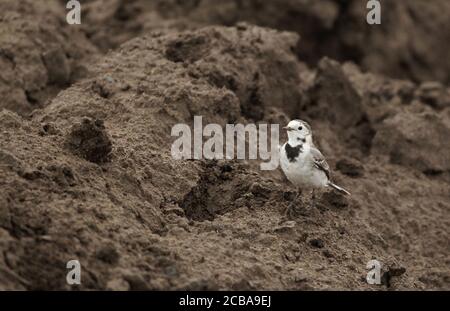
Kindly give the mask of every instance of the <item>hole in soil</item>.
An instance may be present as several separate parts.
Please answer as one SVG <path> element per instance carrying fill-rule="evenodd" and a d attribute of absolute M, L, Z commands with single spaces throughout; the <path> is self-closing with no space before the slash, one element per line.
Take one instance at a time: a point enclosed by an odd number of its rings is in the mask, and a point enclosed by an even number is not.
<path fill-rule="evenodd" d="M 249 177 L 241 168 L 234 166 L 228 162 L 219 163 L 216 161 L 203 162 L 204 169 L 196 186 L 192 188 L 190 192 L 178 204 L 184 211 L 187 218 L 193 220 L 199 221 L 208 220 L 213 220 L 217 215 L 221 215 L 240 207 L 242 205 L 236 203 L 241 198 L 250 198 L 248 192 L 251 187 L 251 182 Z"/>

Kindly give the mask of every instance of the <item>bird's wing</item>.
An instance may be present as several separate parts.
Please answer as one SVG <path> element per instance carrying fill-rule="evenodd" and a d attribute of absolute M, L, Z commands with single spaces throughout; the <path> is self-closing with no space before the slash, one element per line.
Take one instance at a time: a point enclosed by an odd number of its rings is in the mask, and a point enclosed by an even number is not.
<path fill-rule="evenodd" d="M 326 175 L 329 180 L 330 178 L 330 169 L 328 163 L 327 163 L 325 158 L 322 154 L 317 148 L 313 147 L 311 149 L 311 153 L 313 158 L 314 164 L 315 167 L 323 171 Z"/>

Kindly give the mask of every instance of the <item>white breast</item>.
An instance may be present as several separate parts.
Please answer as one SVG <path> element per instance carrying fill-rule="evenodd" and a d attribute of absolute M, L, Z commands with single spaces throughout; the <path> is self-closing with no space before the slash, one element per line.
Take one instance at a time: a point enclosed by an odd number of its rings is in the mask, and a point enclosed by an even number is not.
<path fill-rule="evenodd" d="M 303 146 L 303 150 L 295 160 L 296 161 L 290 162 L 287 156 L 285 149 L 285 144 L 282 148 L 280 154 L 280 165 L 284 173 L 289 181 L 294 185 L 298 187 L 305 188 L 317 188 L 326 187 L 328 180 L 326 174 L 322 171 L 316 168 L 314 164 L 312 156 L 310 152 L 310 146 L 306 144 Z"/>

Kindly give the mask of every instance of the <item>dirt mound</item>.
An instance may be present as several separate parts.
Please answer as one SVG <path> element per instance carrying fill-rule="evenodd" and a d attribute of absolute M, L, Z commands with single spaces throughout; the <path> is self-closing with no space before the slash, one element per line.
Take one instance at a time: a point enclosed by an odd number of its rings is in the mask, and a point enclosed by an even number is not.
<path fill-rule="evenodd" d="M 99 0 L 90 0 L 87 5 L 87 19 L 89 23 L 85 30 L 95 43 L 103 49 L 113 48 L 138 35 L 154 30 L 163 31 L 193 29 L 207 25 L 216 24 L 230 26 L 242 22 L 247 22 L 276 29 L 297 32 L 304 40 L 295 48 L 300 59 L 314 65 L 324 56 L 343 61 L 350 60 L 360 65 L 364 69 L 394 77 L 420 81 L 438 80 L 447 84 L 450 80 L 450 62 L 447 57 L 450 22 L 450 3 L 445 0 L 438 0 L 425 3 L 421 0 L 401 1 L 390 0 L 382 2 L 382 23 L 378 26 L 369 26 L 366 22 L 367 2 L 358 0 L 343 1 L 337 0 L 292 0 L 268 1 L 252 0 L 248 1 L 228 0 L 218 2 L 214 0 L 198 1 L 175 1 L 115 0 L 111 1 Z"/>
<path fill-rule="evenodd" d="M 379 26 L 369 26 L 365 21 L 366 3 L 355 0 L 343 2 L 336 0 L 304 1 L 263 1 L 255 0 L 247 1 L 225 0 L 219 4 L 215 1 L 192 1 L 94 0 L 83 1 L 83 23 L 78 26 L 70 26 L 65 23 L 65 1 L 43 1 L 2 1 L 0 18 L 4 27 L 0 39 L 0 61 L 3 69 L 0 78 L 0 94 L 3 99 L 0 106 L 26 116 L 34 109 L 43 107 L 61 90 L 88 74 L 91 60 L 99 55 L 98 50 L 106 52 L 133 38 L 155 31 L 165 33 L 200 28 L 211 24 L 238 25 L 241 21 L 277 29 L 296 32 L 302 39 L 293 47 L 299 59 L 314 67 L 324 55 L 342 61 L 350 60 L 358 64 L 364 69 L 394 77 L 411 79 L 416 82 L 436 80 L 445 84 L 450 82 L 446 40 L 448 36 L 450 8 L 446 0 L 438 0 L 425 5 L 419 0 L 405 2 L 387 1 L 383 6 L 383 23 Z M 436 97 L 436 93 L 444 89 L 445 105 L 450 103 L 450 96 L 444 87 L 432 83 L 423 85 L 422 95 Z M 257 105 L 244 108 L 253 119 L 262 119 L 262 110 Z M 260 95 L 256 84 L 253 89 L 241 91 L 259 101 Z M 292 44 L 293 40 L 283 37 L 279 44 Z M 285 99 L 280 92 L 277 96 L 277 102 Z M 228 85 L 234 81 L 217 81 Z M 256 81 L 259 77 L 254 75 L 255 84 L 264 82 Z M 216 77 L 220 80 L 228 77 Z M 279 80 L 283 77 L 272 77 Z"/>
<path fill-rule="evenodd" d="M 78 259 L 83 267 L 81 289 L 317 289 L 325 288 L 370 289 L 365 280 L 367 262 L 374 257 L 385 264 L 384 289 L 449 288 L 446 258 L 448 254 L 448 210 L 447 155 L 443 152 L 435 154 L 430 165 L 440 173 L 430 176 L 422 173 L 423 167 L 410 166 L 418 158 L 406 156 L 392 164 L 389 159 L 394 143 L 405 134 L 402 127 L 397 128 L 398 136 L 386 137 L 383 133 L 391 116 L 417 129 L 433 149 L 447 130 L 448 118 L 441 118 L 442 125 L 435 124 L 429 132 L 420 132 L 421 123 L 412 122 L 401 111 L 413 102 L 437 119 L 437 114 L 423 99 L 423 89 L 413 84 L 361 73 L 357 67 L 324 59 L 316 72 L 310 71 L 294 58 L 297 35 L 246 25 L 231 28 L 211 27 L 184 33 L 154 33 L 128 42 L 92 67 L 92 76 L 63 91 L 44 109 L 36 110 L 31 121 L 5 110 L 0 113 L 1 208 L 0 213 L 0 284 L 3 289 L 70 289 L 65 280 L 67 260 Z M 301 212 L 296 219 L 286 219 L 283 212 L 294 196 L 294 191 L 279 171 L 261 172 L 254 163 L 173 160 L 170 154 L 170 127 L 179 122 L 191 124 L 194 115 L 202 115 L 205 123 L 267 121 L 300 115 L 312 122 L 317 141 L 335 171 L 334 180 L 352 190 L 352 197 L 345 198 L 333 193 L 323 193 L 316 209 L 311 209 L 306 197 L 299 203 Z M 416 148 L 419 157 L 424 157 L 425 145 L 412 140 L 402 151 Z M 380 149 L 376 141 L 387 139 L 392 144 Z M 369 135 L 358 136 L 358 126 L 368 129 Z M 354 127 L 349 135 L 343 135 L 345 127 Z M 412 110 L 411 120 L 421 117 Z M 345 112 L 352 111 L 352 118 L 346 118 Z"/>
<path fill-rule="evenodd" d="M 441 1 L 424 5 L 416 1 L 400 2 L 386 1 L 382 26 L 368 27 L 365 23 L 365 2 L 332 0 L 308 1 L 191 1 L 97 0 L 83 1 L 83 25 L 69 27 L 65 22 L 64 1 L 6 1 L 0 3 L 2 27 L 0 34 L 0 107 L 0 165 L 0 289 L 109 289 L 113 290 L 212 289 L 450 289 L 448 262 L 450 169 L 449 165 L 450 93 L 445 41 L 448 6 Z M 200 115 L 205 123 L 284 123 L 296 117 L 308 121 L 314 129 L 314 141 L 329 161 L 334 181 L 352 192 L 349 198 L 330 191 L 319 194 L 316 208 L 311 207 L 308 195 L 302 196 L 294 219 L 285 216 L 285 210 L 295 197 L 295 190 L 279 171 L 260 171 L 258 161 L 175 160 L 171 155 L 171 127 L 178 123 L 192 124 L 194 116 Z M 383 284 L 377 287 L 366 284 L 366 264 L 373 258 L 383 263 Z M 66 284 L 66 262 L 75 259 L 81 261 L 82 283 L 78 287 Z M 354 60 L 365 69 L 415 81 L 395 80 L 372 73 L 364 73 L 355 63 L 343 63 L 323 56 Z M 114 49 L 97 60 L 98 50 Z M 276 29 L 252 26 L 248 21 Z M 430 78 L 442 81 L 416 83 Z"/>
<path fill-rule="evenodd" d="M 427 112 L 417 113 L 405 112 L 385 120 L 378 131 L 374 142 L 376 151 L 383 154 L 388 154 L 391 162 L 407 166 L 411 166 L 427 174 L 440 174 L 450 171 L 450 154 L 447 152 L 450 148 L 448 138 L 450 134 L 450 128 L 448 123 L 443 121 L 437 114 Z"/>
<path fill-rule="evenodd" d="M 85 38 L 84 33 L 75 27 L 70 27 L 65 20 L 65 12 L 58 1 L 23 1 L 5 0 L 0 3 L 0 19 L 2 28 L 0 34 L 0 65 L 2 69 L 0 73 L 0 108 L 5 108 L 26 116 L 34 109 L 42 107 L 61 90 L 76 80 L 86 75 L 88 66 L 87 57 L 92 57 L 98 50 Z"/>

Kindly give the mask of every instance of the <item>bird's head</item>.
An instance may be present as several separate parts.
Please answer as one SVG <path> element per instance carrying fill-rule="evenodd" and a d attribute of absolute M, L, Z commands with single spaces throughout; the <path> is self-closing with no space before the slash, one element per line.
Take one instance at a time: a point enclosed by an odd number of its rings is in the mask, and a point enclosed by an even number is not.
<path fill-rule="evenodd" d="M 287 131 L 289 145 L 294 146 L 301 144 L 306 143 L 312 144 L 312 131 L 310 126 L 307 122 L 300 120 L 291 120 L 286 127 L 282 127 Z"/>

